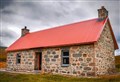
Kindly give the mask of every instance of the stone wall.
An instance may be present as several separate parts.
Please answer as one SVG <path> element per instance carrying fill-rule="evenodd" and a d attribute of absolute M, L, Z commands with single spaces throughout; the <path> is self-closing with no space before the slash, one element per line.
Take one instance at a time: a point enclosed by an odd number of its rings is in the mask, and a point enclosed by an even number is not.
<path fill-rule="evenodd" d="M 69 60 L 70 58 L 70 63 L 68 67 L 64 67 L 60 64 L 62 63 L 61 60 L 62 60 L 61 56 L 61 52 L 63 48 L 52 48 L 42 49 L 42 70 L 40 70 L 47 73 L 62 74 L 66 74 L 76 76 L 94 76 L 95 74 L 95 68 L 94 64 L 95 66 L 94 57 L 94 48 L 93 44 L 89 45 L 85 45 L 77 46 L 66 47 L 69 48 L 69 54 L 70 52 Z M 23 51 L 13 52 L 8 53 L 7 59 L 7 63 L 8 67 L 7 65 L 8 70 L 19 71 L 33 71 L 35 66 L 35 52 L 37 51 L 37 52 L 41 50 L 26 50 L 27 51 Z M 21 54 L 21 64 L 17 64 L 16 61 L 16 54 L 19 53 Z"/>
<path fill-rule="evenodd" d="M 73 75 L 84 76 L 94 76 L 95 74 L 94 68 L 95 70 L 94 65 L 95 65 L 94 58 L 94 46 L 92 45 L 82 45 L 80 46 L 75 46 L 70 48 L 71 58 L 70 62 L 71 62 L 72 73 Z"/>
<path fill-rule="evenodd" d="M 13 52 L 9 52 L 7 55 L 7 70 L 20 71 L 30 71 L 34 70 L 34 57 L 35 59 L 34 51 L 32 50 L 26 50 L 28 51 L 23 51 Z M 19 52 L 21 56 L 21 62 L 22 63 L 18 64 L 17 65 L 16 56 Z"/>
<path fill-rule="evenodd" d="M 43 64 L 42 68 L 44 69 L 41 69 L 45 72 L 49 72 L 57 74 L 65 74 L 77 76 L 94 76 L 95 74 L 95 69 L 94 54 L 94 49 L 93 47 L 95 46 L 91 45 L 82 45 L 80 46 L 75 46 L 69 47 L 70 55 L 70 63 L 68 67 L 63 67 L 61 64 L 61 49 L 63 48 L 58 48 L 44 49 L 42 54 L 43 56 Z"/>
<path fill-rule="evenodd" d="M 108 23 L 106 23 L 105 27 L 102 32 L 102 36 L 101 34 L 100 38 L 96 44 L 95 42 L 95 55 L 96 53 L 95 57 L 96 61 L 95 60 L 96 64 L 96 74 L 99 75 L 107 74 L 113 71 L 114 71 L 115 67 L 115 63 L 114 59 L 115 61 L 114 56 L 114 44 L 110 30 Z"/>
<path fill-rule="evenodd" d="M 59 69 L 59 68 L 61 65 L 61 52 L 60 48 L 52 48 L 50 49 L 43 49 L 42 56 L 43 60 L 42 65 L 42 70 L 43 72 L 47 72 L 50 73 L 48 72 L 53 73 L 58 73 Z"/>

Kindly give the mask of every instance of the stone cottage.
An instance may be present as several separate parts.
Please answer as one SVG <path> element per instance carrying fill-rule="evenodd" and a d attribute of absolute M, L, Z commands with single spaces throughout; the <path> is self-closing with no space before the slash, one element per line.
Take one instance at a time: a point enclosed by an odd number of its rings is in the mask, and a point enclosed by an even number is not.
<path fill-rule="evenodd" d="M 94 76 L 98 75 L 109 74 L 109 71 L 115 69 L 114 52 L 118 47 L 115 37 L 113 33 L 109 18 L 108 17 L 108 11 L 102 5 L 101 9 L 98 9 L 98 18 L 88 20 L 80 22 L 70 24 L 56 27 L 54 28 L 43 30 L 35 32 L 29 32 L 29 29 L 26 27 L 21 30 L 21 37 L 5 50 L 8 52 L 7 57 L 7 70 L 16 71 L 21 71 L 25 72 L 30 71 L 32 72 L 36 70 L 40 70 L 42 72 L 47 73 L 60 74 L 64 74 L 76 76 Z"/>

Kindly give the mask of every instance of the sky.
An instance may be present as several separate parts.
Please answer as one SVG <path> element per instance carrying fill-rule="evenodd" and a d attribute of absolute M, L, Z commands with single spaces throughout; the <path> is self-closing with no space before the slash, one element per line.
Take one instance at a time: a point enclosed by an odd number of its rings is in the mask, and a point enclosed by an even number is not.
<path fill-rule="evenodd" d="M 112 27 L 114 33 L 118 44 L 120 48 L 120 1 L 118 0 L 0 0 L 0 46 L 4 46 L 8 47 L 9 46 L 18 39 L 21 35 L 21 29 L 25 26 L 30 29 L 30 32 L 32 32 L 45 29 L 54 27 L 58 26 L 72 23 L 90 19 L 97 18 L 98 17 L 98 13 L 97 9 L 101 8 L 101 6 L 105 6 L 109 13 L 109 17 Z M 120 49 L 119 50 L 116 50 L 116 55 L 119 54 L 120 54 Z"/>

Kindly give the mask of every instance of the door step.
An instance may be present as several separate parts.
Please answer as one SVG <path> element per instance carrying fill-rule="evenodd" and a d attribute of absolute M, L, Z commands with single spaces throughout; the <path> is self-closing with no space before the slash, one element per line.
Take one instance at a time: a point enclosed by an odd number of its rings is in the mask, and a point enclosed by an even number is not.
<path fill-rule="evenodd" d="M 42 72 L 40 71 L 42 70 L 34 70 L 33 72 L 37 74 Z"/>

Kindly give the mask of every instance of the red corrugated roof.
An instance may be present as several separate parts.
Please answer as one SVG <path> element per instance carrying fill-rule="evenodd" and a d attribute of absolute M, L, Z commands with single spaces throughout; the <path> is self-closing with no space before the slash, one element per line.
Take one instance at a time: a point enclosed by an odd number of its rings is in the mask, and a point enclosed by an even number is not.
<path fill-rule="evenodd" d="M 98 38 L 99 38 L 105 23 L 107 19 L 107 17 L 105 20 L 101 21 L 98 20 L 98 18 L 94 19 L 81 22 L 70 24 L 49 29 L 35 32 L 30 33 L 22 37 L 21 37 L 16 41 L 9 47 L 8 46 L 7 51 L 21 50 L 26 49 L 34 48 L 47 47 L 52 47 L 61 46 L 77 44 L 81 44 L 92 43 L 98 40 Z"/>

